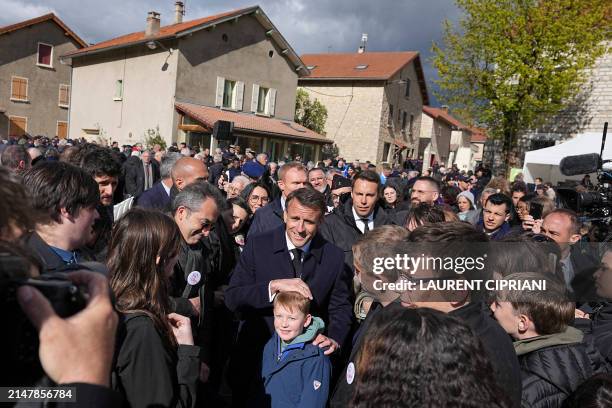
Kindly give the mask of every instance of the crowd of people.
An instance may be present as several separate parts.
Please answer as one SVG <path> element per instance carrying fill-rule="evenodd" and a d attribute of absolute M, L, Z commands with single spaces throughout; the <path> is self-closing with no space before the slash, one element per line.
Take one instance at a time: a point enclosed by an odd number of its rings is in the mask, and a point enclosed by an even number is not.
<path fill-rule="evenodd" d="M 231 145 L 213 151 L 194 149 L 184 143 L 168 147 L 103 146 L 81 140 L 34 138 L 13 139 L 0 146 L 0 264 L 5 268 L 17 256 L 21 275 L 38 279 L 59 274 L 87 291 L 87 305 L 72 317 L 59 316 L 45 296 L 31 285 L 21 283 L 15 291 L 19 305 L 39 334 L 39 357 L 47 382 L 76 388 L 77 406 L 130 407 L 612 407 L 612 247 L 596 242 L 595 226 L 584 222 L 574 211 L 562 207 L 550 182 L 525 183 L 520 175 L 511 182 L 483 167 L 468 171 L 409 160 L 397 166 L 331 158 L 315 163 L 297 156 L 272 162 L 266 153 Z M 377 271 L 377 261 L 401 256 L 464 259 L 484 250 L 489 258 L 477 278 L 514 283 L 494 290 L 458 289 L 457 283 L 475 278 L 471 273 L 424 265 L 409 272 L 394 262 Z M 399 283 L 450 282 L 456 286 L 405 289 Z M 2 376 L 7 385 L 19 386 L 18 377 Z M 529 287 L 532 281 L 546 282 L 545 291 Z M 576 191 L 594 188 L 585 178 Z"/>

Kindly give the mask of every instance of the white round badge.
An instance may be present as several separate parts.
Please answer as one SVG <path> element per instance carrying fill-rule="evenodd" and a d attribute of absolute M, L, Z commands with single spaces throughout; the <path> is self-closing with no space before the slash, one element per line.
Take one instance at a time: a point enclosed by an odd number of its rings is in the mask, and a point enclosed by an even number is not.
<path fill-rule="evenodd" d="M 194 285 L 198 284 L 201 278 L 201 273 L 198 271 L 192 271 L 188 276 L 187 281 L 190 285 L 194 286 Z"/>
<path fill-rule="evenodd" d="M 355 376 L 355 366 L 353 362 L 350 362 L 347 367 L 346 378 L 347 384 L 352 384 L 354 380 Z"/>

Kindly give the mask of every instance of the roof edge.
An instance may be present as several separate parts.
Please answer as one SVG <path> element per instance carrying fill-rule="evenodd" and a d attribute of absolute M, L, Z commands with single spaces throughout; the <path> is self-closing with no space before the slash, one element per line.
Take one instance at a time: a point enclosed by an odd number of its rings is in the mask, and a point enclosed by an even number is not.
<path fill-rule="evenodd" d="M 10 33 L 32 25 L 38 24 L 44 22 L 51 20 L 64 30 L 66 34 L 73 38 L 83 48 L 89 45 L 81 38 L 71 29 L 57 16 L 53 12 L 37 17 L 27 20 L 22 21 L 8 26 L 0 27 L 0 35 Z"/>

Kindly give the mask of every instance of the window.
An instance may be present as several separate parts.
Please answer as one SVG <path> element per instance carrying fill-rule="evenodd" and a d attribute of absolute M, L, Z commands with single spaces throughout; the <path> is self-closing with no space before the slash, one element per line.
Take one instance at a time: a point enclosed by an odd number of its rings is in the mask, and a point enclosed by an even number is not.
<path fill-rule="evenodd" d="M 20 77 L 13 76 L 11 79 L 11 95 L 10 99 L 14 101 L 28 101 L 28 79 Z"/>
<path fill-rule="evenodd" d="M 411 83 L 410 79 L 405 79 L 406 83 L 405 93 L 405 97 L 408 98 L 410 93 L 410 87 Z"/>
<path fill-rule="evenodd" d="M 382 161 L 387 161 L 388 159 L 389 154 L 391 146 L 391 144 L 389 143 L 384 143 L 383 152 Z"/>
<path fill-rule="evenodd" d="M 52 67 L 53 53 L 53 46 L 49 44 L 42 43 L 38 43 L 37 65 L 47 67 Z"/>
<path fill-rule="evenodd" d="M 257 113 L 267 114 L 269 110 L 268 108 L 269 104 L 269 88 L 260 87 L 259 90 L 258 98 Z"/>
<path fill-rule="evenodd" d="M 412 135 L 413 133 L 414 115 L 412 114 L 410 115 L 409 126 L 409 134 Z"/>
<path fill-rule="evenodd" d="M 223 102 L 223 107 L 233 109 L 234 107 L 235 93 L 236 81 L 226 80 L 225 81 L 224 87 Z"/>
<path fill-rule="evenodd" d="M 70 90 L 70 86 L 65 84 L 60 84 L 59 87 L 59 101 L 58 103 L 60 107 L 68 108 L 69 104 Z"/>
<path fill-rule="evenodd" d="M 401 126 L 401 130 L 404 131 L 406 130 L 407 116 L 407 112 L 405 111 L 402 112 Z"/>
<path fill-rule="evenodd" d="M 388 122 L 388 127 L 392 127 L 393 123 L 393 120 L 394 108 L 392 104 L 389 104 Z"/>
<path fill-rule="evenodd" d="M 120 79 L 116 81 L 115 94 L 114 98 L 112 98 L 116 101 L 118 101 L 122 100 L 123 96 L 123 80 Z"/>
<path fill-rule="evenodd" d="M 68 130 L 67 125 L 68 125 L 66 121 L 57 121 L 57 123 L 56 136 L 62 139 L 68 138 L 67 137 Z"/>
<path fill-rule="evenodd" d="M 9 136 L 20 137 L 26 134 L 27 130 L 27 117 L 9 116 Z"/>

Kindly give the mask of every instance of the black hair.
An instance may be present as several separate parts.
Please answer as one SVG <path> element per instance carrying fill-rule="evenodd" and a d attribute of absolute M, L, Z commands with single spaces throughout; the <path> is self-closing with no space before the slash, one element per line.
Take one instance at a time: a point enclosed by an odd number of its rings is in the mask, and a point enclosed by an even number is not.
<path fill-rule="evenodd" d="M 305 187 L 296 190 L 289 194 L 286 199 L 285 206 L 288 209 L 291 200 L 295 199 L 302 205 L 308 208 L 320 211 L 321 216 L 325 215 L 326 209 L 325 198 L 323 194 L 311 187 Z"/>
<path fill-rule="evenodd" d="M 582 383 L 564 402 L 562 408 L 607 408 L 612 406 L 612 376 L 609 374 L 597 374 Z"/>
<path fill-rule="evenodd" d="M 434 187 L 437 192 L 440 192 L 440 183 L 435 178 L 428 176 L 419 176 L 415 181 L 415 183 L 419 181 L 423 181 L 428 183 L 433 187 Z"/>
<path fill-rule="evenodd" d="M 510 213 L 511 210 L 513 206 L 512 203 L 511 198 L 506 195 L 501 193 L 497 193 L 489 196 L 486 201 L 485 204 L 491 202 L 491 204 L 496 205 L 500 205 L 505 204 L 506 206 L 506 214 Z"/>
<path fill-rule="evenodd" d="M 428 308 L 413 309 L 391 304 L 375 314 L 365 336 L 357 364 L 357 375 L 354 394 L 350 406 L 357 408 L 375 407 L 382 408 L 427 407 L 431 408 L 454 407 L 460 408 L 485 407 L 504 408 L 509 406 L 505 396 L 491 374 L 493 370 L 482 344 L 466 324 L 447 314 Z"/>
<path fill-rule="evenodd" d="M 255 188 L 259 187 L 263 189 L 267 192 L 269 199 L 269 201 L 272 201 L 272 196 L 270 190 L 270 188 L 260 180 L 254 183 L 250 183 L 246 185 L 240 194 L 240 197 L 248 203 L 250 196 L 254 190 Z"/>
<path fill-rule="evenodd" d="M 417 227 L 426 223 L 433 223 L 444 222 L 445 220 L 444 212 L 440 207 L 431 205 L 428 203 L 421 203 L 415 206 L 411 206 L 408 212 L 406 223 L 406 227 L 410 224 L 411 220 Z"/>
<path fill-rule="evenodd" d="M 81 208 L 88 208 L 95 207 L 99 201 L 99 188 L 93 177 L 82 169 L 64 162 L 51 161 L 41 163 L 24 173 L 24 184 L 31 198 L 34 209 L 54 221 L 59 223 L 61 209 L 65 208 L 69 214 L 76 215 Z"/>
<path fill-rule="evenodd" d="M 93 177 L 100 177 L 104 176 L 115 177 L 119 177 L 121 173 L 121 166 L 109 149 L 99 148 L 87 153 L 83 158 L 81 166 L 83 169 Z"/>
<path fill-rule="evenodd" d="M 354 188 L 355 183 L 359 180 L 363 180 L 369 182 L 376 183 L 377 187 L 377 192 L 381 185 L 381 180 L 379 174 L 374 171 L 370 170 L 366 170 L 361 172 L 357 172 L 352 180 L 352 187 Z"/>

